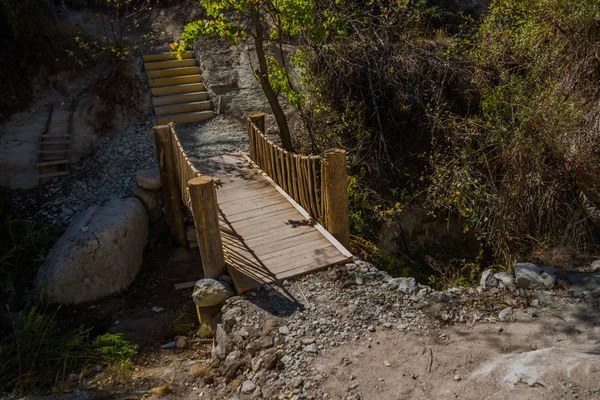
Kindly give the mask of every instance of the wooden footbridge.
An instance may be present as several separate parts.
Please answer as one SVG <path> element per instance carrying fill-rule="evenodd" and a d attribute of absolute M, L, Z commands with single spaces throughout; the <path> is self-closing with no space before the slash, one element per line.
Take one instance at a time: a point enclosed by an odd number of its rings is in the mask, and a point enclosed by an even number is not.
<path fill-rule="evenodd" d="M 346 190 L 345 151 L 333 150 L 318 156 L 303 156 L 286 151 L 267 139 L 264 133 L 264 116 L 259 114 L 247 117 L 246 126 L 250 141 L 250 154 L 226 155 L 194 163 L 188 158 L 178 137 L 173 124 L 156 126 L 154 130 L 168 221 L 174 239 L 181 245 L 186 245 L 184 214 L 186 208 L 193 216 L 205 278 L 216 278 L 227 270 L 239 294 L 261 285 L 308 273 L 351 260 L 351 255 L 347 249 L 349 238 L 348 203 Z"/>

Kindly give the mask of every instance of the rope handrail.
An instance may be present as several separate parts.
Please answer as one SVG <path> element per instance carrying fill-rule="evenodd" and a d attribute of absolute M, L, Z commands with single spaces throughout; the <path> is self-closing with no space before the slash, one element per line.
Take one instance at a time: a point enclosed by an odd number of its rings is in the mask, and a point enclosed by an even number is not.
<path fill-rule="evenodd" d="M 323 200 L 322 177 L 323 157 L 301 155 L 287 151 L 266 137 L 259 127 L 247 115 L 246 120 L 246 130 L 250 140 L 250 158 L 286 192 L 316 220 L 322 220 L 325 216 Z"/>
<path fill-rule="evenodd" d="M 189 159 L 182 145 L 173 125 L 174 124 L 169 124 L 170 130 L 170 137 L 173 150 L 174 148 L 175 168 L 175 173 L 177 181 L 177 184 L 181 192 L 181 197 L 182 201 L 187 208 L 192 212 L 192 207 L 188 184 L 189 180 L 202 175 L 200 171 L 194 167 L 193 163 Z"/>

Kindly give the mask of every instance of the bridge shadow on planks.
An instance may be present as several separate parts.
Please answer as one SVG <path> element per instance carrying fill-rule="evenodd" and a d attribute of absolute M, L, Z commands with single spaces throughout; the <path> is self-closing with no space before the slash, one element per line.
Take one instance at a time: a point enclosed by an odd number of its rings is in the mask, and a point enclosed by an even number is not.
<path fill-rule="evenodd" d="M 222 239 L 228 271 L 239 294 L 260 286 L 322 269 L 335 264 L 346 262 L 351 258 L 347 251 L 343 252 L 327 237 L 318 228 L 317 224 L 303 215 L 296 205 L 292 204 L 273 184 L 241 157 L 229 155 L 204 160 L 195 166 L 204 174 L 219 179 L 221 185 L 217 191 Z"/>

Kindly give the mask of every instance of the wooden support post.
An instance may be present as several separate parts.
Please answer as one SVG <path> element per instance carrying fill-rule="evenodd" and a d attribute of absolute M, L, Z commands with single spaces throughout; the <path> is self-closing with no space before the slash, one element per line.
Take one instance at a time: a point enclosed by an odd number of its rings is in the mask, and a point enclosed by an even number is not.
<path fill-rule="evenodd" d="M 183 215 L 181 211 L 181 196 L 176 181 L 176 177 L 174 151 L 172 147 L 171 132 L 171 126 L 161 125 L 153 127 L 153 132 L 155 139 L 162 189 L 166 211 L 168 224 L 173 238 L 179 246 L 187 247 L 187 243 L 184 224 Z"/>
<path fill-rule="evenodd" d="M 326 228 L 344 247 L 348 248 L 350 236 L 347 185 L 346 158 L 346 152 L 342 149 L 333 149 L 325 152 L 323 161 L 324 171 L 323 179 L 324 183 L 325 214 Z"/>
<path fill-rule="evenodd" d="M 262 134 L 265 134 L 265 114 L 263 113 L 256 113 L 252 114 L 248 114 L 247 116 L 258 128 Z"/>
<path fill-rule="evenodd" d="M 222 241 L 219 226 L 219 220 L 216 190 L 213 182 L 211 178 L 207 176 L 200 176 L 189 180 L 188 185 L 191 199 L 192 211 L 203 269 L 205 278 L 209 278 L 216 279 L 225 272 L 225 264 Z"/>

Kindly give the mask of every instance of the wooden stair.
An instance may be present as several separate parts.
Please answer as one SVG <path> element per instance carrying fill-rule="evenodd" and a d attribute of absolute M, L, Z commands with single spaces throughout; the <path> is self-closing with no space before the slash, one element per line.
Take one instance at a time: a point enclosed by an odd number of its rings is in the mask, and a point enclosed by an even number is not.
<path fill-rule="evenodd" d="M 177 53 L 148 54 L 143 56 L 144 65 L 148 79 L 148 83 L 152 96 L 152 102 L 157 119 L 157 123 L 161 125 L 173 122 L 181 124 L 203 121 L 213 117 L 212 104 L 192 52 L 186 52 L 182 54 L 182 59 L 177 59 Z"/>
<path fill-rule="evenodd" d="M 55 110 L 54 106 L 50 106 L 49 115 L 44 132 L 40 135 L 39 147 L 36 152 L 38 156 L 38 161 L 36 165 L 39 171 L 38 176 L 40 182 L 45 179 L 68 175 L 70 159 L 71 132 L 73 113 L 73 109 L 65 110 Z"/>

